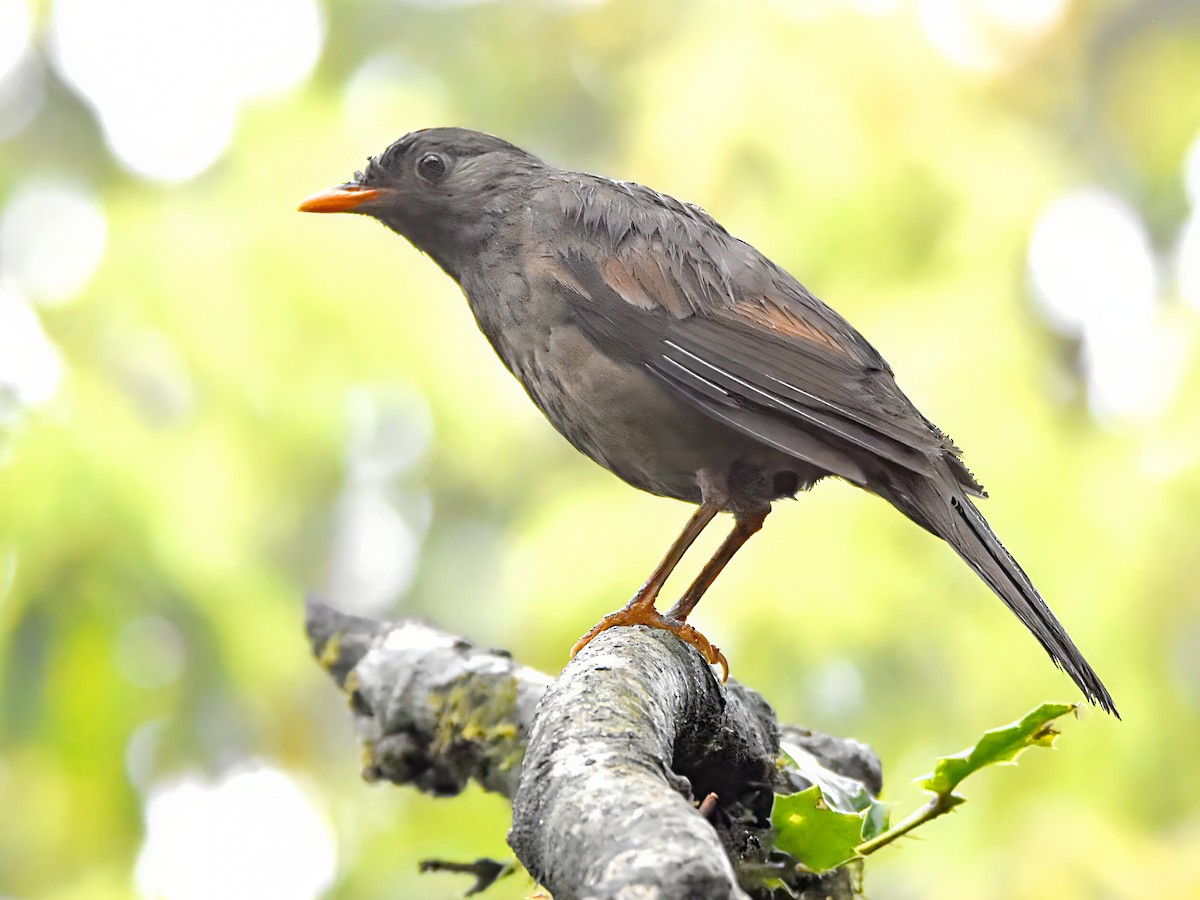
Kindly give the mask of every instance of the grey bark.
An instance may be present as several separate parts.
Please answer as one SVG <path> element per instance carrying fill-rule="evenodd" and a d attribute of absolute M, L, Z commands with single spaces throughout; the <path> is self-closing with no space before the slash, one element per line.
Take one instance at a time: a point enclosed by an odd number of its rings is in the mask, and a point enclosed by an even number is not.
<path fill-rule="evenodd" d="M 854 866 L 821 877 L 799 872 L 772 850 L 769 820 L 773 790 L 790 791 L 808 786 L 793 773 L 778 770 L 779 726 L 766 700 L 733 680 L 723 686 L 694 650 L 665 632 L 641 628 L 615 628 L 597 637 L 554 679 L 516 663 L 506 651 L 485 649 L 417 622 L 380 623 L 341 614 L 315 602 L 309 606 L 308 633 L 317 657 L 350 697 L 356 729 L 365 751 L 364 778 L 407 784 L 440 796 L 459 792 L 471 779 L 513 800 L 513 824 L 508 840 L 520 862 L 559 900 L 698 900 L 773 896 L 763 885 L 764 875 L 780 877 L 797 897 L 846 898 L 860 896 Z M 831 770 L 862 781 L 875 794 L 881 787 L 880 763 L 866 745 L 786 726 L 787 739 L 804 747 Z"/>

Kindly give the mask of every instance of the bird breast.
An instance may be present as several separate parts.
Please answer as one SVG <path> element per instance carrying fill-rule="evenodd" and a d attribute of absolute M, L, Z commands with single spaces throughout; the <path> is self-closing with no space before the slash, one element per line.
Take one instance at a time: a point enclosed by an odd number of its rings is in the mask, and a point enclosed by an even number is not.
<path fill-rule="evenodd" d="M 739 434 L 670 395 L 665 387 L 642 369 L 614 360 L 597 349 L 577 327 L 565 323 L 551 328 L 543 341 L 526 352 L 512 369 L 538 407 L 558 431 L 580 451 L 627 482 L 644 491 L 696 503 L 701 502 L 701 472 L 721 476 L 737 467 L 749 466 L 763 472 L 795 468 L 796 461 Z"/>
<path fill-rule="evenodd" d="M 808 486 L 825 473 L 727 426 L 677 396 L 634 359 L 619 359 L 594 344 L 575 321 L 571 305 L 565 301 L 560 286 L 539 268 L 538 259 L 522 254 L 517 247 L 493 245 L 478 267 L 468 271 L 460 283 L 482 331 L 505 364 L 555 429 L 580 451 L 633 486 L 650 493 L 696 503 L 702 502 L 700 481 L 726 483 L 734 470 L 760 472 L 764 496 L 743 499 L 754 502 L 779 496 L 772 487 L 776 473 L 795 473 L 784 482 Z"/>

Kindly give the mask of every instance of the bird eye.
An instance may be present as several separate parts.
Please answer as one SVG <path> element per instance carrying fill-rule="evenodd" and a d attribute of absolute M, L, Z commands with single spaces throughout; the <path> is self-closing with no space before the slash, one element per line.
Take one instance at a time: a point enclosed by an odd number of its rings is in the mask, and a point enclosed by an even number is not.
<path fill-rule="evenodd" d="M 418 163 L 418 170 L 419 174 L 428 180 L 435 181 L 439 179 L 445 174 L 447 167 L 445 160 L 441 156 L 431 153 L 421 157 Z"/>

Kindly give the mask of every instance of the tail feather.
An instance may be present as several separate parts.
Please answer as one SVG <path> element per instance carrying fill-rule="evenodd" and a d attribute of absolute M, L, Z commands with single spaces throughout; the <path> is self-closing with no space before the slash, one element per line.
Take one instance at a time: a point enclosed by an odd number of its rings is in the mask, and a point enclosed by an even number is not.
<path fill-rule="evenodd" d="M 1004 547 L 983 517 L 961 489 L 953 488 L 940 489 L 936 482 L 926 481 L 907 490 L 889 489 L 884 495 L 914 520 L 948 542 L 954 549 L 992 589 L 1038 640 L 1054 662 L 1072 678 L 1090 702 L 1119 718 L 1119 714 L 1110 694 L 1020 566 Z"/>

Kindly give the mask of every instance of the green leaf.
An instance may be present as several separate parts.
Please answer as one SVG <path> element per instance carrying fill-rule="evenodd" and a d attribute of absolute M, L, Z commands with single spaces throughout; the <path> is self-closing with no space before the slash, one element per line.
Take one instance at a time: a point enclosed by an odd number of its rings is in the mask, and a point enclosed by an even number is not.
<path fill-rule="evenodd" d="M 793 794 L 775 797 L 772 813 L 772 822 L 776 830 L 775 844 L 777 848 L 797 858 L 808 868 L 817 872 L 832 870 L 856 857 L 855 847 L 860 843 L 863 826 L 863 814 L 840 811 L 831 807 L 824 797 L 820 787 L 814 784 L 810 789 Z"/>
<path fill-rule="evenodd" d="M 793 768 L 811 784 L 821 788 L 823 799 L 833 808 L 841 812 L 859 814 L 862 821 L 861 840 L 868 840 L 888 829 L 889 807 L 876 799 L 862 781 L 833 771 L 824 766 L 818 758 L 800 745 L 786 741 L 781 741 L 780 748 L 786 764 Z"/>
<path fill-rule="evenodd" d="M 861 832 L 861 840 L 866 841 L 873 839 L 888 830 L 890 819 L 890 810 L 889 805 L 873 800 L 870 807 L 863 811 L 863 820 Z"/>
<path fill-rule="evenodd" d="M 1078 704 L 1056 704 L 1044 703 L 1013 724 L 987 731 L 975 746 L 958 754 L 938 759 L 933 773 L 919 780 L 920 787 L 935 794 L 926 804 L 889 830 L 865 839 L 857 848 L 858 855 L 866 857 L 966 801 L 953 791 L 969 775 L 989 765 L 1013 764 L 1017 756 L 1029 747 L 1038 746 L 1051 747 L 1058 732 L 1053 721 L 1078 708 Z"/>
<path fill-rule="evenodd" d="M 921 787 L 941 797 L 950 797 L 964 779 L 982 768 L 993 765 L 1014 764 L 1016 757 L 1032 746 L 1050 747 L 1059 732 L 1053 721 L 1077 709 L 1077 704 L 1060 704 L 1044 703 L 1016 722 L 985 732 L 976 745 L 955 755 L 940 758 L 931 774 L 918 780 Z"/>

